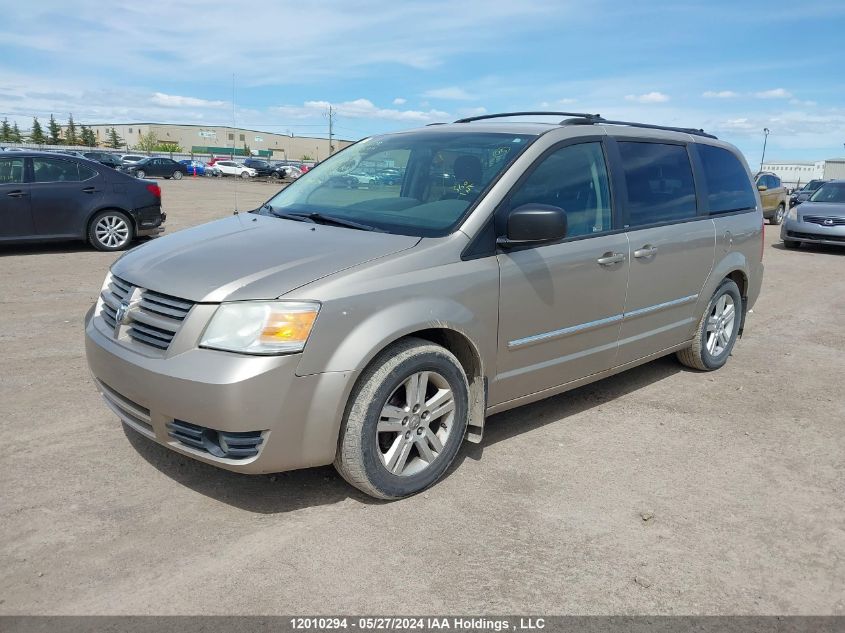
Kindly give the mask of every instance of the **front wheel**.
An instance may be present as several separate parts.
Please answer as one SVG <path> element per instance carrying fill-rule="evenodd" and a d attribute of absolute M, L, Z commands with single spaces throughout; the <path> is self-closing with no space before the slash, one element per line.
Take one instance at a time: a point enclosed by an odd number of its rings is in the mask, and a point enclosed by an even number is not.
<path fill-rule="evenodd" d="M 785 206 L 782 202 L 778 207 L 774 215 L 770 219 L 770 224 L 775 225 L 780 225 L 783 221 L 785 214 Z"/>
<path fill-rule="evenodd" d="M 692 344 L 687 348 L 676 353 L 681 363 L 689 367 L 705 371 L 711 371 L 722 367 L 728 360 L 739 332 L 743 313 L 742 299 L 738 287 L 734 281 L 726 278 L 715 292 L 697 327 Z"/>
<path fill-rule="evenodd" d="M 125 249 L 131 242 L 134 236 L 134 229 L 131 221 L 123 212 L 108 210 L 96 214 L 89 225 L 88 237 L 89 241 L 98 251 L 117 251 Z"/>
<path fill-rule="evenodd" d="M 146 174 L 143 170 L 140 170 L 136 171 L 136 177 L 140 179 L 144 179 L 146 175 Z"/>
<path fill-rule="evenodd" d="M 801 244 L 799 241 L 789 240 L 783 240 L 784 247 L 788 249 L 797 249 L 799 248 Z"/>
<path fill-rule="evenodd" d="M 180 171 L 176 171 L 172 174 L 172 178 L 175 180 L 181 180 L 183 177 L 183 173 Z"/>
<path fill-rule="evenodd" d="M 421 339 L 412 338 L 400 342 L 382 352 L 364 373 L 352 394 L 341 432 L 335 466 L 346 481 L 373 497 L 384 499 L 397 499 L 418 493 L 435 483 L 447 469 L 459 450 L 467 425 L 469 388 L 466 376 L 457 358 L 444 348 Z"/>
<path fill-rule="evenodd" d="M 244 171 L 244 172 L 241 173 L 241 177 L 242 179 L 246 179 L 250 178 L 250 177 L 249 173 Z"/>

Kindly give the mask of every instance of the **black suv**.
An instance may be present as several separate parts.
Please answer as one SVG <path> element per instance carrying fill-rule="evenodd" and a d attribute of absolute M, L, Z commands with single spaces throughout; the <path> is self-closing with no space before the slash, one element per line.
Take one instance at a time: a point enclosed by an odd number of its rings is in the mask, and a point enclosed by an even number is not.
<path fill-rule="evenodd" d="M 4 152 L 0 157 L 0 243 L 12 242 L 80 239 L 86 240 L 99 250 L 114 251 L 126 249 L 135 237 L 156 235 L 164 231 L 165 214 L 161 211 L 161 190 L 157 184 L 138 180 L 91 160 L 74 156 L 47 152 Z"/>
<path fill-rule="evenodd" d="M 244 166 L 254 169 L 258 177 L 268 177 L 281 179 L 284 178 L 286 172 L 285 168 L 277 165 L 274 165 L 265 160 L 250 158 L 243 162 Z"/>

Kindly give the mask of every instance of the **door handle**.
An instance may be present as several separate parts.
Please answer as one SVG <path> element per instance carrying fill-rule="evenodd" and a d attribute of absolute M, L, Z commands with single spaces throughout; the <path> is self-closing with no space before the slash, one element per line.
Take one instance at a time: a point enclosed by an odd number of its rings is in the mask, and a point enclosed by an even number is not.
<path fill-rule="evenodd" d="M 646 244 L 641 249 L 635 250 L 633 254 L 635 258 L 649 258 L 653 256 L 657 253 L 658 247 Z"/>
<path fill-rule="evenodd" d="M 81 191 L 88 194 L 92 194 L 97 192 L 97 190 L 92 186 L 81 189 L 83 190 Z"/>
<path fill-rule="evenodd" d="M 626 257 L 623 253 L 619 253 L 607 252 L 601 257 L 597 259 L 597 263 L 603 266 L 610 266 L 624 261 Z"/>
<path fill-rule="evenodd" d="M 30 195 L 27 192 L 18 190 L 17 191 L 13 191 L 8 193 L 7 195 L 8 197 L 19 198 Z"/>

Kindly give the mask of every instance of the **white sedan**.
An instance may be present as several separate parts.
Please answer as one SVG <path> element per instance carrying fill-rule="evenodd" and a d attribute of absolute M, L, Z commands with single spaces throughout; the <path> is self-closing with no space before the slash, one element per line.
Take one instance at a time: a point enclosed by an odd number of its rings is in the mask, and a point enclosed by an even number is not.
<path fill-rule="evenodd" d="M 213 165 L 225 176 L 238 176 L 245 179 L 256 176 L 257 174 L 256 170 L 235 161 L 218 161 Z"/>

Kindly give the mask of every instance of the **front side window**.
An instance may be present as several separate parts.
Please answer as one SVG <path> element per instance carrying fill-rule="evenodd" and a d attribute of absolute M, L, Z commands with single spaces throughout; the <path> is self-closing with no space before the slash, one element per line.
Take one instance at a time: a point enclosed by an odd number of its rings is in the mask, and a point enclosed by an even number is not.
<path fill-rule="evenodd" d="M 756 199 L 747 172 L 737 157 L 727 149 L 704 144 L 698 144 L 698 152 L 701 159 L 708 192 L 708 205 L 710 213 L 722 213 L 752 208 L 756 207 Z"/>
<path fill-rule="evenodd" d="M 680 145 L 627 141 L 618 143 L 626 180 L 629 218 L 629 226 L 640 226 L 681 220 L 696 217 L 697 210 L 693 174 L 686 148 Z"/>
<path fill-rule="evenodd" d="M 23 159 L 0 159 L 0 185 L 7 184 L 18 184 L 23 183 L 24 175 L 24 168 L 23 170 L 24 163 Z"/>
<path fill-rule="evenodd" d="M 378 230 L 408 235 L 427 236 L 446 235 L 454 229 L 491 181 L 504 171 L 521 151 L 537 137 L 531 135 L 479 132 L 427 131 L 372 137 L 355 144 L 322 162 L 269 201 L 261 213 L 280 215 L 292 214 L 306 217 L 317 214 L 366 225 Z M 382 176 L 387 170 L 394 175 L 389 178 Z"/>
<path fill-rule="evenodd" d="M 610 230 L 612 226 L 609 186 L 604 156 L 601 143 L 590 142 L 563 147 L 544 158 L 525 181 L 511 195 L 508 206 L 509 211 L 526 204 L 552 205 L 563 209 L 567 215 L 567 238 L 595 234 Z"/>
<path fill-rule="evenodd" d="M 79 171 L 76 163 L 62 160 L 33 158 L 33 166 L 34 182 L 40 183 L 61 182 L 75 182 L 79 181 Z"/>

